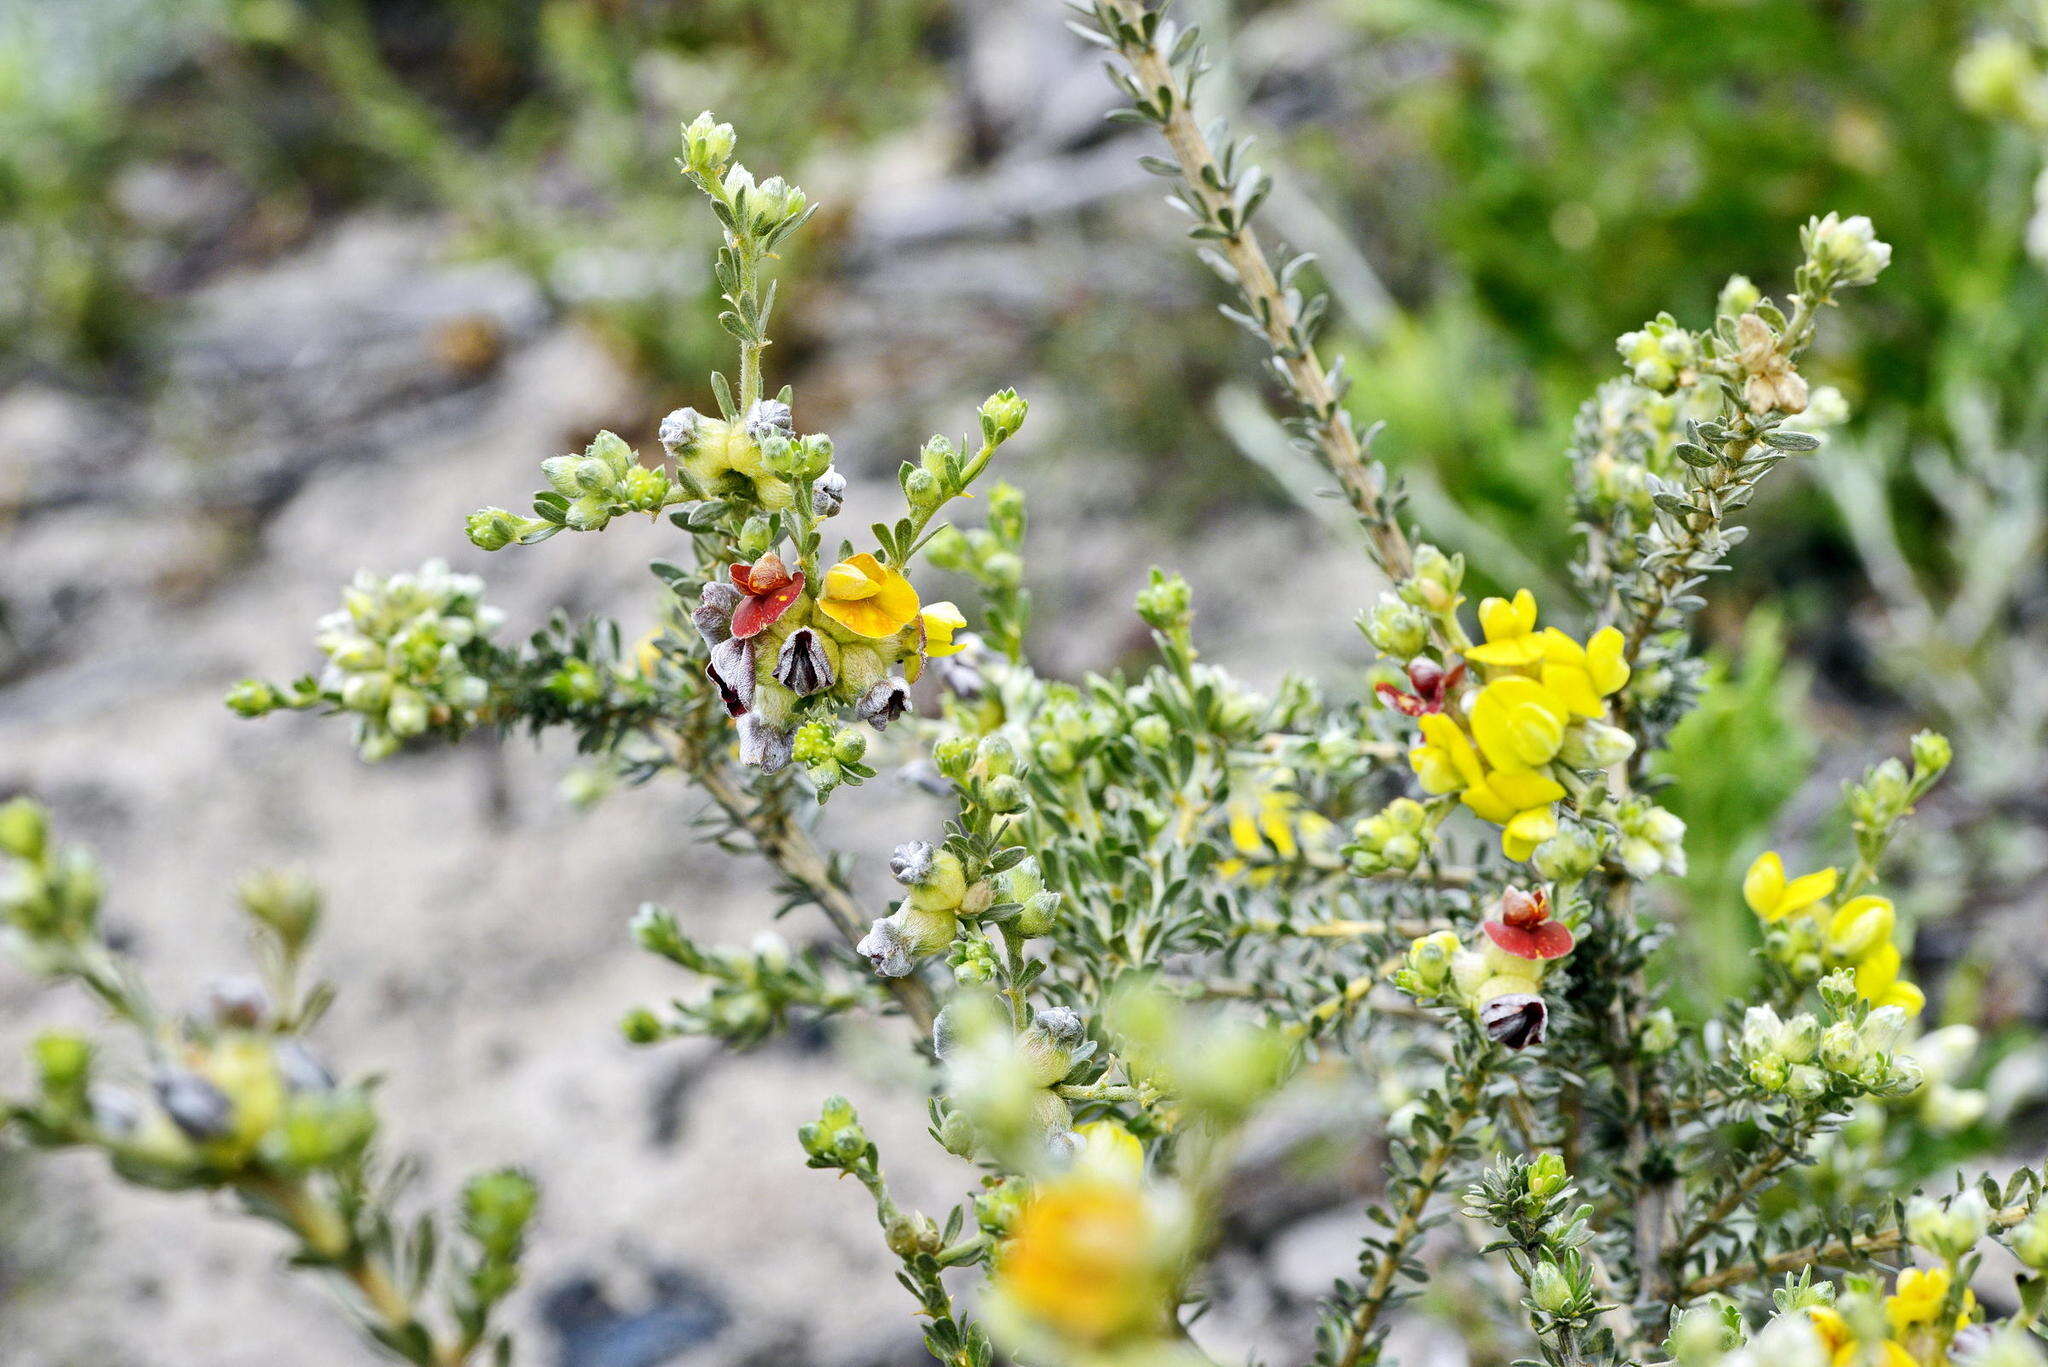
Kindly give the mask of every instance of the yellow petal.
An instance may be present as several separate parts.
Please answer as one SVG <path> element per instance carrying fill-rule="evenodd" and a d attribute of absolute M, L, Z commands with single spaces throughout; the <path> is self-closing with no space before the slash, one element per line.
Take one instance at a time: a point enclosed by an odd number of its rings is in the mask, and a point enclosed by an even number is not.
<path fill-rule="evenodd" d="M 1473 662 L 1496 667 L 1518 668 L 1533 664 L 1543 658 L 1544 650 L 1541 641 L 1531 636 L 1518 636 L 1471 647 L 1464 652 L 1467 659 Z"/>
<path fill-rule="evenodd" d="M 1910 1017 L 1917 1017 L 1923 1011 L 1926 999 L 1923 991 L 1914 983 L 1902 979 L 1893 983 L 1881 996 L 1872 1003 L 1876 1006 L 1898 1006 Z"/>
<path fill-rule="evenodd" d="M 1626 641 L 1623 633 L 1610 625 L 1599 630 L 1587 641 L 1586 652 L 1588 671 L 1597 692 L 1604 697 L 1616 692 L 1626 684 L 1632 672 L 1625 658 Z"/>
<path fill-rule="evenodd" d="M 1846 959 L 1860 960 L 1880 945 L 1889 944 L 1895 922 L 1895 911 L 1891 902 L 1883 897 L 1865 895 L 1853 899 L 1835 911 L 1828 923 L 1827 934 L 1830 951 Z M 1799 886 L 1796 881 L 1788 891 L 1788 902 L 1790 892 Z"/>
<path fill-rule="evenodd" d="M 1485 782 L 1467 787 L 1461 796 L 1461 802 L 1482 819 L 1503 826 L 1515 816 L 1517 809 L 1505 800 Z"/>
<path fill-rule="evenodd" d="M 1475 702 L 1470 715 L 1473 736 L 1482 754 L 1497 769 L 1519 769 L 1544 764 L 1554 758 L 1562 742 L 1567 709 L 1557 697 L 1536 680 L 1512 676 L 1487 684 Z"/>
<path fill-rule="evenodd" d="M 1484 774 L 1478 755 L 1462 729 L 1448 717 L 1438 713 L 1424 714 L 1420 721 L 1420 727 L 1426 740 L 1442 751 L 1466 785 L 1483 782 Z"/>
<path fill-rule="evenodd" d="M 1527 860 L 1537 847 L 1557 833 L 1558 824 L 1552 809 L 1547 806 L 1521 812 L 1512 818 L 1503 831 L 1503 851 L 1511 860 Z"/>
<path fill-rule="evenodd" d="M 930 656 L 947 656 L 958 652 L 963 647 L 954 640 L 955 633 L 966 626 L 966 620 L 956 605 L 948 600 L 926 606 L 921 615 L 925 631 L 925 655 Z"/>
<path fill-rule="evenodd" d="M 855 564 L 849 561 L 836 564 L 826 572 L 824 587 L 826 598 L 833 601 L 858 601 L 872 597 L 878 592 L 879 584 Z"/>
<path fill-rule="evenodd" d="M 1581 667 L 1546 662 L 1541 671 L 1541 681 L 1570 711 L 1579 716 L 1591 719 L 1601 718 L 1605 713 L 1605 708 L 1587 671 Z"/>
<path fill-rule="evenodd" d="M 1257 824 L 1251 812 L 1241 803 L 1231 803 L 1228 826 L 1233 845 L 1242 853 L 1249 855 L 1263 852 L 1264 846 Z"/>
<path fill-rule="evenodd" d="M 1454 791 L 1463 786 L 1463 780 L 1449 754 L 1441 748 L 1433 745 L 1425 745 L 1410 749 L 1408 756 L 1411 767 L 1424 790 L 1434 796 Z"/>
<path fill-rule="evenodd" d="M 1743 895 L 1748 906 L 1757 916 L 1768 921 L 1776 921 L 1782 914 L 1780 903 L 1785 887 L 1784 868 L 1780 857 L 1775 851 L 1766 851 L 1753 862 L 1745 876 L 1743 884 Z"/>
<path fill-rule="evenodd" d="M 1566 795 L 1564 787 L 1546 774 L 1533 770 L 1497 772 L 1488 777 L 1488 786 L 1516 809 L 1524 809 L 1547 805 Z"/>
<path fill-rule="evenodd" d="M 1855 971 L 1855 986 L 1859 995 L 1869 1001 L 1874 1001 L 1889 991 L 1897 981 L 1902 956 L 1895 945 L 1887 943 L 1861 960 Z"/>
<path fill-rule="evenodd" d="M 1480 625 L 1488 641 L 1502 641 L 1522 634 L 1514 607 L 1509 601 L 1498 597 L 1488 597 L 1482 601 L 1478 611 Z"/>
<path fill-rule="evenodd" d="M 1585 667 L 1586 657 L 1584 649 L 1566 633 L 1554 627 L 1536 633 L 1536 639 L 1543 647 L 1544 659 L 1550 663 Z"/>
<path fill-rule="evenodd" d="M 1778 901 L 1779 915 L 1788 915 L 1807 908 L 1831 895 L 1837 886 L 1838 874 L 1835 868 L 1829 867 L 1793 880 L 1783 888 Z"/>

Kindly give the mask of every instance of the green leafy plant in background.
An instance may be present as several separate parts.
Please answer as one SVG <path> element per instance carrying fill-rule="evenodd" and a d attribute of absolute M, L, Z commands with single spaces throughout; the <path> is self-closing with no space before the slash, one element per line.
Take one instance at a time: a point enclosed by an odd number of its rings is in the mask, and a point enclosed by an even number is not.
<path fill-rule="evenodd" d="M 1712 657 L 1698 707 L 1674 729 L 1656 772 L 1670 783 L 1666 802 L 1687 827 L 1688 867 L 1683 882 L 1689 919 L 1684 945 L 1703 1003 L 1743 993 L 1756 977 L 1752 954 L 1760 938 L 1739 894 L 1740 871 L 1773 828 L 1783 808 L 1805 781 L 1819 743 L 1801 719 L 1807 686 L 1801 670 L 1787 665 L 1783 622 L 1773 613 L 1758 611 L 1746 624 L 1739 657 Z"/>

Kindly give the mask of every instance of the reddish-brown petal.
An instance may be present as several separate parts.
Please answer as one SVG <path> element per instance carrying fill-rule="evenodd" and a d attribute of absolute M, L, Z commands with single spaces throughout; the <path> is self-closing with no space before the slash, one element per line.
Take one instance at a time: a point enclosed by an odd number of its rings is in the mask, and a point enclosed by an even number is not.
<path fill-rule="evenodd" d="M 732 621 L 732 635 L 738 639 L 750 639 L 780 618 L 801 595 L 805 586 L 805 577 L 799 571 L 785 583 L 766 593 L 752 593 L 736 608 Z M 734 574 L 737 583 L 740 567 L 735 567 Z"/>
<path fill-rule="evenodd" d="M 1575 942 L 1572 932 L 1560 922 L 1545 921 L 1531 927 L 1513 926 L 1500 921 L 1489 920 L 1482 923 L 1484 930 L 1493 943 L 1506 953 L 1529 960 L 1548 960 L 1558 958 L 1571 951 Z"/>
<path fill-rule="evenodd" d="M 1532 927 L 1547 919 L 1550 912 L 1548 891 L 1540 887 L 1531 892 L 1512 886 L 1504 890 L 1500 900 L 1501 919 L 1509 925 L 1523 928 Z"/>
<path fill-rule="evenodd" d="M 1410 717 L 1419 716 L 1426 710 L 1423 703 L 1417 698 L 1401 691 L 1390 683 L 1380 683 L 1375 686 L 1375 692 L 1384 703 Z"/>
<path fill-rule="evenodd" d="M 1418 656 L 1408 663 L 1406 673 L 1418 695 L 1427 697 L 1441 686 L 1444 676 L 1443 668 L 1438 662 L 1425 656 Z"/>

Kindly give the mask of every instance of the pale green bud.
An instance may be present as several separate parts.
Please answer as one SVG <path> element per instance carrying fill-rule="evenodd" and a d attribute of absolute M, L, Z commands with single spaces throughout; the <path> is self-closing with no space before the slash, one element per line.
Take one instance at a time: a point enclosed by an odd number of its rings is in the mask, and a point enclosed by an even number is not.
<path fill-rule="evenodd" d="M 1547 1152 L 1537 1158 L 1530 1166 L 1527 1176 L 1527 1185 L 1531 1195 L 1540 1200 L 1546 1200 L 1563 1190 L 1568 1180 L 1568 1175 L 1562 1156 L 1554 1152 Z"/>
<path fill-rule="evenodd" d="M 1428 641 L 1428 619 L 1417 607 L 1390 594 L 1383 594 L 1379 602 L 1359 618 L 1358 625 L 1369 641 L 1381 654 L 1399 661 L 1409 660 L 1423 650 Z"/>
<path fill-rule="evenodd" d="M 0 806 L 0 850 L 21 860 L 37 862 L 42 859 L 48 847 L 47 815 L 41 805 L 26 797 L 17 797 Z"/>
<path fill-rule="evenodd" d="M 2048 1270 L 2048 1206 L 2037 1209 L 2012 1230 L 2008 1238 L 2008 1244 L 2014 1254 L 2023 1264 L 2036 1271 Z"/>
<path fill-rule="evenodd" d="M 1173 732 L 1171 724 L 1163 717 L 1152 713 L 1137 719 L 1132 728 L 1131 734 L 1138 744 L 1149 749 L 1165 749 L 1172 741 Z"/>
<path fill-rule="evenodd" d="M 1870 219 L 1862 214 L 1843 219 L 1831 211 L 1826 217 L 1810 221 L 1803 235 L 1810 260 L 1837 284 L 1847 286 L 1869 285 L 1889 265 L 1892 250 L 1890 245 L 1877 239 Z"/>
<path fill-rule="evenodd" d="M 721 171 L 736 150 L 736 135 L 731 125 L 717 122 L 708 109 L 682 128 L 686 151 L 685 159 L 691 170 L 706 174 L 715 174 Z"/>
<path fill-rule="evenodd" d="M 1989 1229 L 1990 1209 L 1980 1191 L 1972 1187 L 1945 1204 L 1926 1197 L 1915 1197 L 1906 1203 L 1905 1226 L 1909 1241 L 1922 1249 L 1952 1263 L 1968 1254 Z"/>
<path fill-rule="evenodd" d="M 1602 722 L 1582 719 L 1567 728 L 1559 754 L 1565 763 L 1575 768 L 1587 770 L 1605 770 L 1629 758 L 1636 749 L 1635 739 L 1624 729 Z"/>
<path fill-rule="evenodd" d="M 1598 865 L 1603 853 L 1603 842 L 1596 832 L 1582 823 L 1568 819 L 1560 822 L 1557 834 L 1537 847 L 1532 856 L 1532 861 L 1540 876 L 1550 882 L 1567 883 L 1585 879 Z"/>
<path fill-rule="evenodd" d="M 1924 786 L 1948 768 L 1953 758 L 1952 746 L 1946 737 L 1936 732 L 1923 730 L 1911 737 L 1910 748 L 1916 786 Z"/>
<path fill-rule="evenodd" d="M 1005 440 L 1021 428 L 1028 411 L 1028 404 L 1012 389 L 1004 389 L 990 396 L 981 406 L 979 414 L 984 440 L 992 444 Z"/>
<path fill-rule="evenodd" d="M 1738 317 L 1753 310 L 1761 299 L 1761 292 L 1747 276 L 1738 274 L 1730 277 L 1719 293 L 1716 309 L 1717 314 L 1731 318 Z"/>
<path fill-rule="evenodd" d="M 1546 1260 L 1536 1265 L 1530 1276 L 1530 1299 L 1539 1309 L 1557 1315 L 1572 1303 L 1574 1293 L 1569 1279 L 1555 1263 Z"/>

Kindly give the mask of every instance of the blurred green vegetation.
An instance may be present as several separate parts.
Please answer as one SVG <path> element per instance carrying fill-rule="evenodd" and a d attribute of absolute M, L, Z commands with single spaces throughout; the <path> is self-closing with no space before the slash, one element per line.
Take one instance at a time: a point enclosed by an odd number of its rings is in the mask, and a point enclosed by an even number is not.
<path fill-rule="evenodd" d="M 921 115 L 938 87 L 932 44 L 944 21 L 944 0 L 703 0 L 671 5 L 619 0 L 447 0 L 441 4 L 316 0 L 115 0 L 92 18 L 15 6 L 0 21 L 0 223 L 17 264 L 1 307 L 0 380 L 27 367 L 95 367 L 144 356 L 152 305 L 209 268 L 288 247 L 334 210 L 369 200 L 449 213 L 463 225 L 467 250 L 517 262 L 556 303 L 592 317 L 650 372 L 675 375 L 703 368 L 716 332 L 703 308 L 677 306 L 709 292 L 705 230 L 679 207 L 673 164 L 676 125 L 709 104 L 742 122 L 752 139 L 794 159 L 839 142 L 854 148 Z M 153 165 L 211 174 L 206 192 L 225 213 L 166 226 L 135 210 L 132 173 Z"/>
<path fill-rule="evenodd" d="M 1952 88 L 1956 59 L 2006 8 L 1987 0 L 1347 0 L 1370 90 L 1357 118 L 1308 120 L 1290 139 L 1290 154 L 1378 234 L 1365 244 L 1412 315 L 1377 338 L 1352 343 L 1364 412 L 1389 420 L 1379 450 L 1397 463 L 1423 465 L 1476 514 L 1558 555 L 1567 529 L 1557 513 L 1561 438 L 1570 408 L 1615 367 L 1613 337 L 1665 307 L 1697 321 L 1729 274 L 1752 271 L 1770 292 L 1803 220 L 1827 209 L 1870 215 L 1897 251 L 1883 287 L 1831 329 L 1813 378 L 1842 387 L 1864 424 L 1946 445 L 1956 390 L 1983 391 L 2016 433 L 2035 430 L 2047 399 L 2048 283 L 2022 249 L 2039 149 L 2029 137 L 1963 110 Z M 1813 549 L 1796 534 L 1752 540 L 1741 572 L 1753 586 Z M 1810 515 L 1814 504 L 1793 502 L 1764 515 Z"/>

